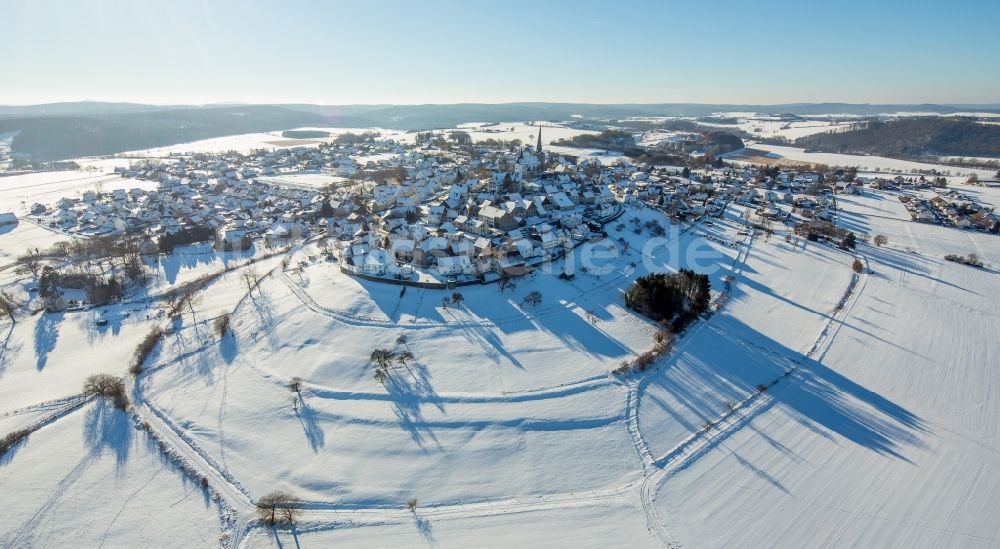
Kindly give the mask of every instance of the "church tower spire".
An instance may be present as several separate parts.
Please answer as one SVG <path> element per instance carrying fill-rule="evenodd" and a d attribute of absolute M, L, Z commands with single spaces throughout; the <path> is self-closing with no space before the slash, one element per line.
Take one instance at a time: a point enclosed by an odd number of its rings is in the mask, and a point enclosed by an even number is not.
<path fill-rule="evenodd" d="M 542 150 L 541 127 L 542 126 L 539 126 L 537 143 L 536 148 L 536 152 L 541 154 Z"/>

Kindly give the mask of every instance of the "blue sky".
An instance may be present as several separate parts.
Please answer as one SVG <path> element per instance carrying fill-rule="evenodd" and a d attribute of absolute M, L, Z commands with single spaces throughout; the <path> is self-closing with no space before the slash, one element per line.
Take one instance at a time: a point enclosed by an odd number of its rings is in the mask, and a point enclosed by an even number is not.
<path fill-rule="evenodd" d="M 298 102 L 331 104 L 550 101 L 612 103 L 690 102 L 718 103 L 853 102 L 1000 103 L 1000 0 L 960 0 L 948 2 L 842 1 L 582 1 L 285 1 L 0 0 L 0 36 L 6 53 L 0 79 L 0 104 L 24 104 L 76 100 L 104 100 L 161 103 L 206 103 L 232 101 L 263 103 Z"/>

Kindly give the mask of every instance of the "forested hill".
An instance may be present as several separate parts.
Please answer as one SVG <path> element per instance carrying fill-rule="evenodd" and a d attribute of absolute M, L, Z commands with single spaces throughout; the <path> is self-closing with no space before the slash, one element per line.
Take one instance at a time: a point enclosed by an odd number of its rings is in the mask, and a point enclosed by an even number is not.
<path fill-rule="evenodd" d="M 634 117 L 697 117 L 719 112 L 775 112 L 788 116 L 815 113 L 844 113 L 867 116 L 879 113 L 911 111 L 950 113 L 964 109 L 955 105 L 908 105 L 794 104 L 790 105 L 608 104 L 533 103 L 426 105 L 360 105 L 330 106 L 312 105 L 162 106 L 114 103 L 80 102 L 27 106 L 0 106 L 0 134 L 18 131 L 11 145 L 13 152 L 29 156 L 34 161 L 57 160 L 157 147 L 228 135 L 315 126 L 415 130 L 453 127 L 464 122 L 505 122 L 538 120 L 607 119 L 628 119 Z M 972 156 L 999 156 L 997 135 L 1000 126 L 978 126 L 972 121 L 944 119 L 912 119 L 888 123 L 875 123 L 861 130 L 840 134 L 821 134 L 802 146 L 833 150 L 908 155 L 930 152 L 945 155 Z M 1000 112 L 995 104 L 975 107 L 975 112 Z M 898 143 L 895 150 L 880 149 L 889 143 Z"/>
<path fill-rule="evenodd" d="M 894 157 L 913 157 L 927 155 L 977 157 L 1000 157 L 1000 125 L 980 123 L 973 119 L 942 117 L 919 117 L 880 121 L 872 121 L 854 126 L 847 130 L 828 133 L 819 133 L 797 139 L 795 145 L 825 152 L 857 154 L 867 154 Z"/>
<path fill-rule="evenodd" d="M 170 145 L 203 139 L 237 134 L 279 130 L 324 123 L 325 119 L 317 114 L 270 106 L 243 106 L 237 107 L 159 109 L 154 111 L 112 112 L 66 116 L 20 116 L 0 117 L 0 133 L 18 131 L 12 142 L 12 150 L 16 153 L 28 155 L 35 161 L 47 161 L 106 154 Z"/>

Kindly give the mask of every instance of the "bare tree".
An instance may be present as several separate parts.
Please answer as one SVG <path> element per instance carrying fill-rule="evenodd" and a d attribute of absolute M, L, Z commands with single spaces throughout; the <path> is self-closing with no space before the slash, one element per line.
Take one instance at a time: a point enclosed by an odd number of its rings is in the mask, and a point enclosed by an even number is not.
<path fill-rule="evenodd" d="M 513 290 L 516 286 L 516 285 L 507 275 L 502 275 L 498 282 L 498 287 L 501 294 L 507 289 Z"/>
<path fill-rule="evenodd" d="M 443 297 L 441 301 L 442 307 L 446 309 L 447 309 L 449 304 L 451 303 L 451 299 L 448 297 Z"/>
<path fill-rule="evenodd" d="M 411 498 L 413 499 L 408 500 L 405 507 L 410 512 L 414 513 L 416 512 L 417 504 L 417 499 L 415 498 Z"/>
<path fill-rule="evenodd" d="M 195 307 L 200 301 L 200 296 L 196 295 L 197 288 L 191 287 L 187 287 L 172 297 L 169 304 L 169 317 L 175 317 L 181 314 L 186 307 L 191 315 L 195 315 Z"/>
<path fill-rule="evenodd" d="M 296 393 L 301 393 L 302 385 L 302 380 L 298 377 L 293 377 L 289 382 L 289 389 Z"/>
<path fill-rule="evenodd" d="M 629 251 L 629 242 L 623 237 L 619 237 L 617 241 L 618 241 L 619 246 L 621 249 L 623 254 L 627 254 Z"/>
<path fill-rule="evenodd" d="M 31 273 L 32 277 L 37 278 L 41 271 L 42 266 L 41 259 L 41 254 L 38 248 L 33 249 L 35 250 L 27 249 L 25 254 L 18 257 L 16 272 L 23 274 Z"/>
<path fill-rule="evenodd" d="M 217 317 L 214 322 L 214 327 L 215 331 L 219 338 L 224 337 L 230 328 L 231 321 L 229 313 L 224 313 Z"/>
<path fill-rule="evenodd" d="M 274 491 L 260 498 L 255 504 L 258 518 L 265 524 L 272 527 L 282 523 L 290 525 L 294 524 L 301 512 L 298 506 L 301 500 L 283 491 Z"/>
<path fill-rule="evenodd" d="M 875 236 L 873 241 L 875 245 L 880 247 L 883 246 L 888 243 L 888 238 L 884 235 L 880 234 Z"/>
<path fill-rule="evenodd" d="M 16 317 L 23 305 L 20 299 L 14 296 L 9 290 L 0 291 L 0 318 L 8 317 L 12 324 L 16 323 Z"/>
<path fill-rule="evenodd" d="M 241 273 L 241 277 L 248 291 L 248 294 L 252 296 L 252 291 L 259 286 L 260 280 L 259 274 L 252 268 L 248 268 Z"/>
<path fill-rule="evenodd" d="M 460 307 L 462 302 L 464 301 L 464 295 L 459 292 L 454 292 L 451 297 L 451 301 L 458 307 Z"/>
<path fill-rule="evenodd" d="M 396 356 L 396 360 L 406 367 L 408 361 L 412 360 L 415 358 L 412 352 L 408 350 L 403 350 Z"/>
<path fill-rule="evenodd" d="M 201 302 L 201 296 L 197 295 L 192 292 L 187 294 L 184 303 L 188 309 L 188 311 L 193 317 L 196 313 L 195 307 Z"/>
<path fill-rule="evenodd" d="M 122 263 L 122 267 L 125 274 L 129 279 L 141 284 L 145 284 L 148 279 L 148 274 L 137 243 L 123 239 L 115 243 L 113 250 Z"/>
<path fill-rule="evenodd" d="M 370 356 L 370 360 L 375 363 L 381 368 L 388 368 L 395 357 L 395 353 L 393 351 L 385 349 L 374 349 Z"/>
<path fill-rule="evenodd" d="M 584 315 L 587 321 L 593 325 L 595 325 L 599 322 L 599 318 L 592 310 L 587 310 Z"/>
<path fill-rule="evenodd" d="M 117 407 L 121 409 L 127 408 L 129 403 L 127 394 L 127 390 L 123 378 L 109 374 L 95 374 L 90 376 L 85 380 L 83 393 L 87 395 L 100 396 L 110 400 Z"/>
<path fill-rule="evenodd" d="M 522 304 L 526 303 L 536 307 L 541 303 L 542 299 L 542 294 L 538 291 L 533 291 L 526 294 L 522 301 Z"/>

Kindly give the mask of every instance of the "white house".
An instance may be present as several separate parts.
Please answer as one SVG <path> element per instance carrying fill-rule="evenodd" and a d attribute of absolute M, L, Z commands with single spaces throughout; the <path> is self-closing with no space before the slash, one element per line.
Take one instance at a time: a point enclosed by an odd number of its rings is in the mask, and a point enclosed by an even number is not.
<path fill-rule="evenodd" d="M 235 250 L 243 250 L 249 247 L 249 240 L 245 229 L 232 229 L 228 229 L 223 232 L 222 238 L 224 247 Z"/>
<path fill-rule="evenodd" d="M 412 260 L 415 247 L 415 243 L 413 239 L 396 238 L 391 241 L 391 250 L 395 257 L 399 260 L 408 262 Z"/>
<path fill-rule="evenodd" d="M 475 269 L 469 257 L 465 255 L 459 256 L 438 257 L 437 269 L 440 274 L 446 276 L 461 274 L 475 274 Z"/>

